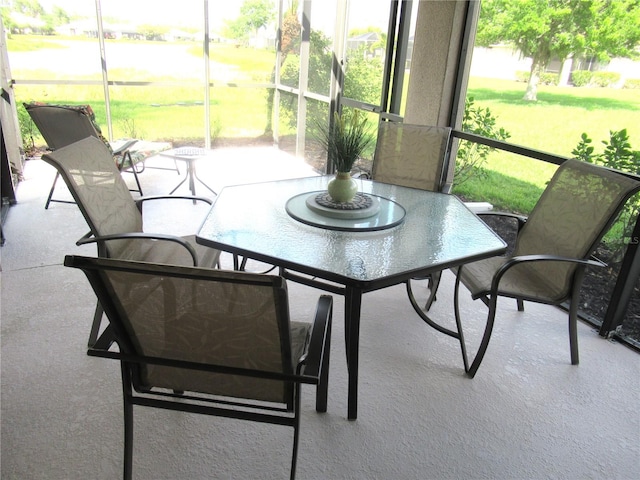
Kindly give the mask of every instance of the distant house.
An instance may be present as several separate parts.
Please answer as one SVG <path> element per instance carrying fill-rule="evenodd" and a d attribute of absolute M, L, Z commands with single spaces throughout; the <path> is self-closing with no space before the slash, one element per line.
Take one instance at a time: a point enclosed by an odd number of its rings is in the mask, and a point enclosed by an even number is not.
<path fill-rule="evenodd" d="M 60 26 L 56 28 L 56 33 L 61 35 L 78 36 L 86 36 L 92 38 L 98 38 L 98 27 L 95 20 L 90 20 L 86 19 L 73 22 Z M 103 26 L 104 37 L 111 39 L 144 39 L 143 35 L 139 33 L 134 25 L 126 24 L 110 24 L 104 21 Z"/>
<path fill-rule="evenodd" d="M 375 43 L 380 41 L 380 35 L 375 32 L 368 32 L 347 39 L 347 48 L 350 50 L 355 50 L 363 46 L 369 49 L 369 47 Z"/>
<path fill-rule="evenodd" d="M 171 29 L 165 36 L 166 41 L 194 41 L 199 38 L 198 34 L 191 33 L 176 29 Z"/>

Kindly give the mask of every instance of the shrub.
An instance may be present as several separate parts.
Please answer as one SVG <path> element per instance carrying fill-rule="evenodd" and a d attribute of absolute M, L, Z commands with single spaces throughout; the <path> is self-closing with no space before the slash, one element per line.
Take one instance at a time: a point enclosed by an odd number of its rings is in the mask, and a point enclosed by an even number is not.
<path fill-rule="evenodd" d="M 630 89 L 640 89 L 640 79 L 626 79 L 623 88 Z"/>
<path fill-rule="evenodd" d="M 540 76 L 540 84 L 547 85 L 558 85 L 559 75 L 555 73 L 543 72 Z M 516 81 L 521 82 L 528 83 L 530 76 L 530 71 L 515 71 Z"/>
<path fill-rule="evenodd" d="M 620 78 L 620 74 L 615 72 L 607 72 L 601 71 L 599 72 L 594 72 L 591 81 L 591 83 L 600 87 L 610 87 L 619 82 Z"/>
<path fill-rule="evenodd" d="M 583 87 L 589 85 L 593 74 L 592 72 L 583 70 L 576 70 L 571 73 L 571 80 L 572 84 L 576 87 Z"/>
<path fill-rule="evenodd" d="M 540 75 L 540 84 L 547 85 L 557 85 L 559 80 L 559 75 L 555 73 L 554 73 L 545 72 Z"/>
<path fill-rule="evenodd" d="M 581 140 L 572 152 L 575 157 L 586 162 L 603 165 L 610 168 L 638 175 L 640 174 L 640 151 L 632 149 L 626 129 L 618 131 L 610 131 L 609 141 L 603 140 L 605 147 L 603 153 L 595 153 L 595 148 L 591 145 L 592 141 L 585 132 L 581 136 Z M 620 259 L 624 253 L 626 245 L 625 239 L 631 238 L 637 217 L 640 210 L 640 199 L 636 194 L 626 205 L 617 222 L 621 227 L 624 235 L 604 239 L 612 251 L 614 258 Z"/>
<path fill-rule="evenodd" d="M 488 146 L 464 140 L 460 141 L 455 161 L 454 184 L 460 185 L 473 176 L 486 177 L 486 172 L 483 166 L 489 153 L 494 149 Z M 503 141 L 509 138 L 510 134 L 502 128 L 496 127 L 496 117 L 493 116 L 489 108 L 481 108 L 475 106 L 473 97 L 469 96 L 465 102 L 465 107 L 462 124 L 462 130 L 468 132 Z"/>
<path fill-rule="evenodd" d="M 23 105 L 20 105 L 17 109 L 17 111 L 21 137 L 24 150 L 27 156 L 31 156 L 31 154 L 35 149 L 35 137 L 39 135 L 37 128 Z"/>

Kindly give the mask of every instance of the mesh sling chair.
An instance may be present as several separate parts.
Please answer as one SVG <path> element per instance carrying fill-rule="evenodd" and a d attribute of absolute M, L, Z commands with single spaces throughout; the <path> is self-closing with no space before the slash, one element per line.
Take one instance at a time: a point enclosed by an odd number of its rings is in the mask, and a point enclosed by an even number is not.
<path fill-rule="evenodd" d="M 65 266 L 83 269 L 109 319 L 109 325 L 92 348 L 87 351 L 89 355 L 120 360 L 124 395 L 124 479 L 131 479 L 133 467 L 133 406 L 138 405 L 291 426 L 294 430 L 290 478 L 295 478 L 300 422 L 300 388 L 302 383 L 316 385 L 316 411 L 326 413 L 332 306 L 332 296 L 320 295 L 313 323 L 292 322 L 289 318 L 288 298 L 285 280 L 278 276 L 133 262 L 110 259 L 66 256 Z"/>
<path fill-rule="evenodd" d="M 372 180 L 403 186 L 438 192 L 449 193 L 451 186 L 445 183 L 448 166 L 448 154 L 451 144 L 451 128 L 447 127 L 426 126 L 388 122 L 380 122 L 372 170 Z M 435 298 L 441 275 L 440 271 L 429 276 L 429 285 L 430 293 L 424 308 L 428 311 Z M 423 314 L 414 295 L 410 279 L 407 283 L 407 293 L 412 304 L 417 313 L 423 318 Z"/>
<path fill-rule="evenodd" d="M 130 190 L 143 195 L 137 172 L 129 149 L 136 143 L 134 139 L 112 145 L 103 136 L 99 126 L 96 122 L 94 113 L 89 105 L 70 106 L 64 105 L 53 105 L 38 103 L 24 103 L 24 107 L 43 137 L 49 149 L 53 151 L 90 136 L 100 139 L 110 151 L 119 171 L 130 171 L 134 176 L 137 188 Z M 44 208 L 47 209 L 51 202 L 72 203 L 66 200 L 53 199 L 53 195 L 59 176 L 57 171 Z"/>
<path fill-rule="evenodd" d="M 526 221 L 521 221 L 513 253 L 507 256 L 495 257 L 465 265 L 457 269 L 454 296 L 454 310 L 465 369 L 471 378 L 475 375 L 486 352 L 495 320 L 498 296 L 517 299 L 518 310 L 523 310 L 523 301 L 557 305 L 570 301 L 568 317 L 571 363 L 578 364 L 577 316 L 579 292 L 586 266 L 605 266 L 592 256 L 602 238 L 614 222 L 628 199 L 640 189 L 640 179 L 619 172 L 576 160 L 567 160 L 558 168 Z M 485 330 L 473 362 L 469 365 L 462 328 L 459 305 L 460 282 L 465 285 L 474 299 L 481 299 L 489 308 Z"/>
<path fill-rule="evenodd" d="M 42 159 L 56 168 L 66 184 L 89 227 L 90 231 L 78 241 L 77 245 L 97 242 L 98 256 L 141 261 L 213 268 L 218 264 L 220 251 L 196 244 L 195 235 L 183 237 L 143 231 L 143 203 L 154 200 L 179 199 L 197 200 L 212 204 L 211 200 L 205 197 L 179 196 L 160 196 L 144 197 L 134 200 L 112 159 L 111 153 L 100 139 L 89 137 L 77 142 L 43 155 Z M 98 305 L 89 340 L 90 345 L 96 340 L 101 323 L 102 311 Z"/>

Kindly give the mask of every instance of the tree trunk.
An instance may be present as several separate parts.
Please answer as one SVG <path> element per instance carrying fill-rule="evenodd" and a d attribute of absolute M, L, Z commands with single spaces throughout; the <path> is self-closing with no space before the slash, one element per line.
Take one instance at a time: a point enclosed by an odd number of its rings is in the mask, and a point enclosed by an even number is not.
<path fill-rule="evenodd" d="M 537 101 L 537 88 L 539 81 L 540 75 L 539 68 L 533 63 L 530 71 L 530 75 L 525 94 L 524 95 L 523 100 L 528 101 Z"/>
<path fill-rule="evenodd" d="M 544 58 L 544 56 L 536 54 L 534 55 L 530 72 L 530 75 L 527 87 L 523 100 L 528 101 L 537 101 L 537 88 L 540 78 L 541 73 L 544 71 L 548 62 L 548 58 Z"/>

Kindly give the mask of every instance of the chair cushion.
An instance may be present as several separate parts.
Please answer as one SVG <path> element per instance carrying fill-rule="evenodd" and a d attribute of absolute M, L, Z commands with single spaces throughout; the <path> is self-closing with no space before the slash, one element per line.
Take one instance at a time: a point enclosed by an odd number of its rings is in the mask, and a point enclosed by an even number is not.
<path fill-rule="evenodd" d="M 169 142 L 155 142 L 139 140 L 128 149 L 133 163 L 137 164 L 152 156 L 156 155 L 161 152 L 172 148 L 172 144 Z"/>
<path fill-rule="evenodd" d="M 112 155 L 113 153 L 113 148 L 103 134 L 99 125 L 96 121 L 95 114 L 90 105 L 76 105 L 54 104 L 50 104 L 39 102 L 32 102 L 24 106 L 28 110 L 32 107 L 45 107 L 58 108 L 60 109 L 74 111 L 88 118 L 95 131 L 96 137 L 100 139 L 107 147 Z"/>
<path fill-rule="evenodd" d="M 562 301 L 566 296 L 566 292 L 555 291 L 545 278 L 541 278 L 535 269 L 531 268 L 531 264 L 522 264 L 511 268 L 503 277 L 499 285 L 499 294 L 506 296 L 518 298 L 532 298 L 553 303 Z M 511 257 L 503 257 L 497 256 L 465 265 L 462 269 L 461 281 L 472 294 L 472 298 L 476 299 L 489 293 L 491 288 L 491 283 L 495 274 Z"/>
<path fill-rule="evenodd" d="M 282 381 L 263 379 L 245 376 L 220 374 L 149 365 L 143 369 L 143 377 L 146 386 L 188 391 L 229 397 L 254 399 L 258 401 L 285 403 L 287 396 Z M 219 349 L 234 351 L 233 346 L 227 345 L 221 346 L 217 344 L 216 336 L 212 336 L 206 329 L 189 329 L 181 330 L 173 324 L 170 328 L 171 335 L 180 335 L 182 348 L 177 349 L 177 355 L 166 351 L 161 353 L 162 357 L 182 359 L 186 342 L 189 346 L 189 359 L 195 361 L 200 357 L 204 363 L 212 362 L 207 350 L 213 351 Z M 291 322 L 292 359 L 295 366 L 305 349 L 310 333 L 311 323 Z M 274 348 L 264 348 L 266 357 L 254 356 L 255 365 L 242 365 L 246 368 L 253 368 L 277 372 L 283 371 L 272 363 L 279 358 L 273 356 Z M 204 324 L 210 321 L 209 313 L 203 313 L 200 321 Z M 152 335 L 165 335 L 165 330 L 148 333 Z M 194 316 L 190 314 L 189 323 L 193 326 Z M 226 337 L 225 332 L 216 332 L 222 338 Z M 240 349 L 245 348 L 247 344 L 238 344 Z M 279 350 L 275 344 L 275 350 Z"/>
<path fill-rule="evenodd" d="M 192 258 L 186 248 L 178 243 L 169 241 L 163 241 L 148 239 L 136 239 L 132 240 L 112 241 L 108 243 L 118 243 L 118 248 L 111 248 L 112 251 L 118 251 L 117 258 L 124 260 L 144 261 L 150 263 L 189 266 L 194 266 Z M 181 237 L 188 242 L 195 248 L 198 260 L 198 266 L 205 268 L 215 268 L 219 258 L 220 254 L 219 250 L 203 246 L 195 242 L 195 235 Z"/>

